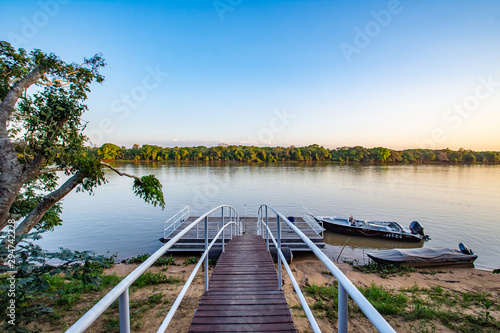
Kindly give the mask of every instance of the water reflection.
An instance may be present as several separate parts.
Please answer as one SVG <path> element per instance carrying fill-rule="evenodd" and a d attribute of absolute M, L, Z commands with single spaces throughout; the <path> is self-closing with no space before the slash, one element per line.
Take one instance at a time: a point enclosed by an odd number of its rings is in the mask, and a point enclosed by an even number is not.
<path fill-rule="evenodd" d="M 397 248 L 418 248 L 423 247 L 424 242 L 415 243 L 409 242 L 403 242 L 394 240 L 386 239 L 378 239 L 366 237 L 355 236 L 351 236 L 340 234 L 335 233 L 328 231 L 324 231 L 324 242 L 331 245 L 336 246 L 344 246 L 348 247 L 352 249 L 374 249 L 381 250 Z"/>
<path fill-rule="evenodd" d="M 110 171 L 105 173 L 109 183 L 96 189 L 93 196 L 73 191 L 64 200 L 63 225 L 43 236 L 42 247 L 53 250 L 60 246 L 80 250 L 94 250 L 100 253 L 117 252 L 120 258 L 154 252 L 161 244 L 158 240 L 162 235 L 162 223 L 185 206 L 190 205 L 192 215 L 198 215 L 222 203 L 233 205 L 242 215 L 255 216 L 259 206 L 264 203 L 274 206 L 304 206 L 317 216 L 354 216 L 361 219 L 397 221 L 406 226 L 413 220 L 419 221 L 432 239 L 423 246 L 456 248 L 459 242 L 464 242 L 479 255 L 476 267 L 500 268 L 498 235 L 500 231 L 499 207 L 500 197 L 500 165 L 475 165 L 471 166 L 453 165 L 403 165 L 399 166 L 318 164 L 312 163 L 278 163 L 274 164 L 158 162 L 115 162 L 114 165 L 125 172 L 138 175 L 156 174 L 162 183 L 167 206 L 165 210 L 146 204 L 131 191 L 133 179 L 121 177 Z M 342 257 L 363 257 L 364 252 L 379 249 L 422 246 L 394 241 L 352 237 L 344 249 Z M 325 233 L 326 251 L 336 258 L 349 236 Z"/>
<path fill-rule="evenodd" d="M 357 260 L 363 264 L 368 263 L 369 260 L 366 254 L 378 250 L 383 250 L 395 248 L 416 248 L 423 247 L 424 242 L 417 243 L 403 242 L 392 240 L 377 239 L 365 237 L 343 235 L 327 231 L 324 231 L 324 241 L 326 245 L 324 253 L 335 262 L 343 262 L 343 260 Z"/>

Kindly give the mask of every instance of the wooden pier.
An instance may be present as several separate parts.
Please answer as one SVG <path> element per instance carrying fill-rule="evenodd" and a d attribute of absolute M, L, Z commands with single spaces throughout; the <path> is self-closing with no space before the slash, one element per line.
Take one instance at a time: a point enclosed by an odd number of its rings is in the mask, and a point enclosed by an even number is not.
<path fill-rule="evenodd" d="M 279 290 L 279 283 L 276 269 L 270 254 L 266 249 L 266 244 L 262 237 L 255 235 L 236 236 L 226 245 L 225 252 L 221 255 L 209 281 L 209 290 L 203 294 L 189 330 L 189 332 L 296 332 L 283 291 Z"/>
<path fill-rule="evenodd" d="M 200 222 L 177 242 L 168 252 L 202 252 L 205 250 L 204 241 L 204 223 Z M 282 247 L 287 247 L 294 251 L 310 251 L 310 249 L 290 227 L 285 222 L 280 222 L 281 232 L 281 239 Z M 300 217 L 295 217 L 295 225 L 313 242 L 320 248 L 324 248 L 325 244 L 322 236 L 316 232 Z M 244 217 L 240 219 L 244 225 L 244 235 L 257 235 L 257 217 Z M 210 242 L 220 229 L 221 221 L 221 217 L 208 217 L 208 237 Z M 159 239 L 163 242 L 166 242 L 173 238 L 198 217 L 190 217 L 185 221 L 165 239 Z M 268 218 L 269 227 L 276 238 L 277 230 L 276 218 Z M 225 235 L 226 243 L 230 236 L 230 231 L 226 228 Z M 221 249 L 221 240 L 219 239 L 213 247 Z M 275 247 L 270 240 L 271 247 Z"/>

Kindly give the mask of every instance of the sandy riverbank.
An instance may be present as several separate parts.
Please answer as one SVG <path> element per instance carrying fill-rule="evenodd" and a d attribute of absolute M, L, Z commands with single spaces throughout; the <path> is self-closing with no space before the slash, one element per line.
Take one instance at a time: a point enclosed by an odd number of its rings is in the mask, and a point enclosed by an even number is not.
<path fill-rule="evenodd" d="M 448 292 L 467 292 L 471 293 L 482 292 L 491 294 L 493 298 L 500 300 L 500 274 L 494 274 L 490 271 L 471 268 L 451 267 L 453 266 L 428 269 L 419 269 L 415 272 L 408 275 L 400 276 L 396 275 L 383 278 L 377 274 L 354 271 L 349 264 L 336 264 L 344 274 L 358 287 L 367 287 L 374 283 L 382 286 L 386 289 L 393 289 L 398 291 L 402 288 L 410 288 L 416 284 L 421 288 L 430 288 L 439 286 Z M 291 267 L 298 282 L 301 286 L 315 284 L 319 286 L 332 283 L 336 280 L 333 276 L 326 274 L 324 265 L 313 255 L 306 254 L 295 257 Z M 360 314 L 349 319 L 350 332 L 376 332 L 366 318 Z M 295 325 L 299 332 L 311 331 L 307 319 L 303 317 L 303 312 L 299 310 L 292 310 Z M 290 307 L 300 304 L 298 298 L 294 293 L 291 283 L 287 278 L 284 287 Z M 397 319 L 389 321 L 398 332 L 410 332 L 410 325 L 418 326 L 415 322 L 403 322 L 401 317 Z M 318 318 L 318 324 L 323 332 L 335 332 L 337 328 L 325 319 Z M 429 321 L 429 326 L 433 323 L 436 327 L 436 332 L 455 332 L 441 324 L 439 320 Z M 500 319 L 500 311 L 492 311 L 491 314 L 496 320 Z M 313 298 L 307 297 L 309 305 L 314 303 Z"/>
<path fill-rule="evenodd" d="M 376 274 L 356 272 L 348 264 L 337 264 L 344 274 L 358 287 L 369 287 L 373 282 L 387 289 L 393 289 L 397 291 L 401 288 L 409 288 L 417 284 L 420 288 L 442 287 L 445 291 L 456 292 L 483 292 L 491 294 L 495 299 L 500 299 L 500 275 L 494 274 L 488 271 L 471 268 L 446 267 L 430 271 L 421 269 L 406 276 L 391 276 L 383 278 Z M 136 328 L 143 332 L 155 332 L 183 286 L 183 283 L 176 284 L 160 285 L 137 289 L 131 293 L 131 302 L 144 302 L 153 294 L 161 292 L 164 298 L 168 298 L 168 302 L 150 309 L 138 320 L 134 321 Z M 326 272 L 323 264 L 310 254 L 302 254 L 295 257 L 291 266 L 297 280 L 301 286 L 315 284 L 319 286 L 331 284 L 336 279 Z M 169 332 L 187 332 L 191 321 L 203 291 L 203 272 L 200 271 L 196 277 L 169 328 Z M 298 332 L 312 332 L 302 310 L 298 309 L 299 301 L 288 278 L 285 278 L 284 288 L 288 302 L 292 310 L 292 315 Z M 350 319 L 350 332 L 377 332 L 362 314 L 353 314 Z M 163 273 L 186 280 L 195 265 L 181 266 L 170 266 Z M 388 319 L 398 332 L 411 332 L 410 324 L 416 326 L 416 322 L 406 322 L 401 318 L 396 317 Z M 107 271 L 108 274 L 126 275 L 138 266 L 119 264 Z M 323 332 L 336 332 L 336 324 L 319 315 L 317 320 Z M 453 332 L 437 320 L 428 322 L 436 324 L 436 332 Z M 491 315 L 499 321 L 500 312 L 492 311 Z M 161 272 L 163 268 L 153 267 L 149 270 L 155 272 Z M 314 298 L 307 297 L 309 304 L 314 304 Z M 182 263 L 185 258 L 180 257 L 175 262 Z M 102 327 L 102 322 L 95 327 Z"/>

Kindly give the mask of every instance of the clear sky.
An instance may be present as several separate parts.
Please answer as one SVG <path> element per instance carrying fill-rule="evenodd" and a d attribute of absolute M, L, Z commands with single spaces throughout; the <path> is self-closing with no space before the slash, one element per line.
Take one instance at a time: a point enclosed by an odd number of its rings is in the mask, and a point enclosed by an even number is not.
<path fill-rule="evenodd" d="M 328 147 L 361 145 L 367 147 L 382 146 L 396 149 L 421 147 L 486 150 L 500 150 L 500 1 L 457 0 L 345 1 L 170 0 L 154 1 L 2 0 L 0 7 L 0 39 L 10 41 L 16 47 L 54 52 L 67 62 L 79 62 L 101 51 L 106 60 L 105 83 L 93 85 L 88 102 L 89 110 L 83 117 L 89 121 L 87 132 L 95 145 L 111 142 L 129 147 L 135 143 L 167 146 L 233 144 L 280 145 L 306 145 L 315 143 Z"/>

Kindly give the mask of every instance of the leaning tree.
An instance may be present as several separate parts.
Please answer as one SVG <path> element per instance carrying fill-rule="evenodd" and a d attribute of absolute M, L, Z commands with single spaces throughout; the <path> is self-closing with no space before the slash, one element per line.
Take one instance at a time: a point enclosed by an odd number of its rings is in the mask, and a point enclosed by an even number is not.
<path fill-rule="evenodd" d="M 96 55 L 80 64 L 65 62 L 52 53 L 48 54 L 36 49 L 29 54 L 23 49 L 16 50 L 8 43 L 0 40 L 0 231 L 12 220 L 20 220 L 16 229 L 16 234 L 25 234 L 34 228 L 38 230 L 50 230 L 61 223 L 61 199 L 74 189 L 91 193 L 94 188 L 106 182 L 104 168 L 108 168 L 123 176 L 134 178 L 133 191 L 147 202 L 165 207 L 161 184 L 154 175 L 138 177 L 121 172 L 87 152 L 86 144 L 87 138 L 83 132 L 86 124 L 82 119 L 82 115 L 87 109 L 85 102 L 92 82 L 102 83 L 104 79 L 98 70 L 106 65 L 101 55 Z M 65 181 L 59 181 L 57 172 L 66 174 Z"/>

